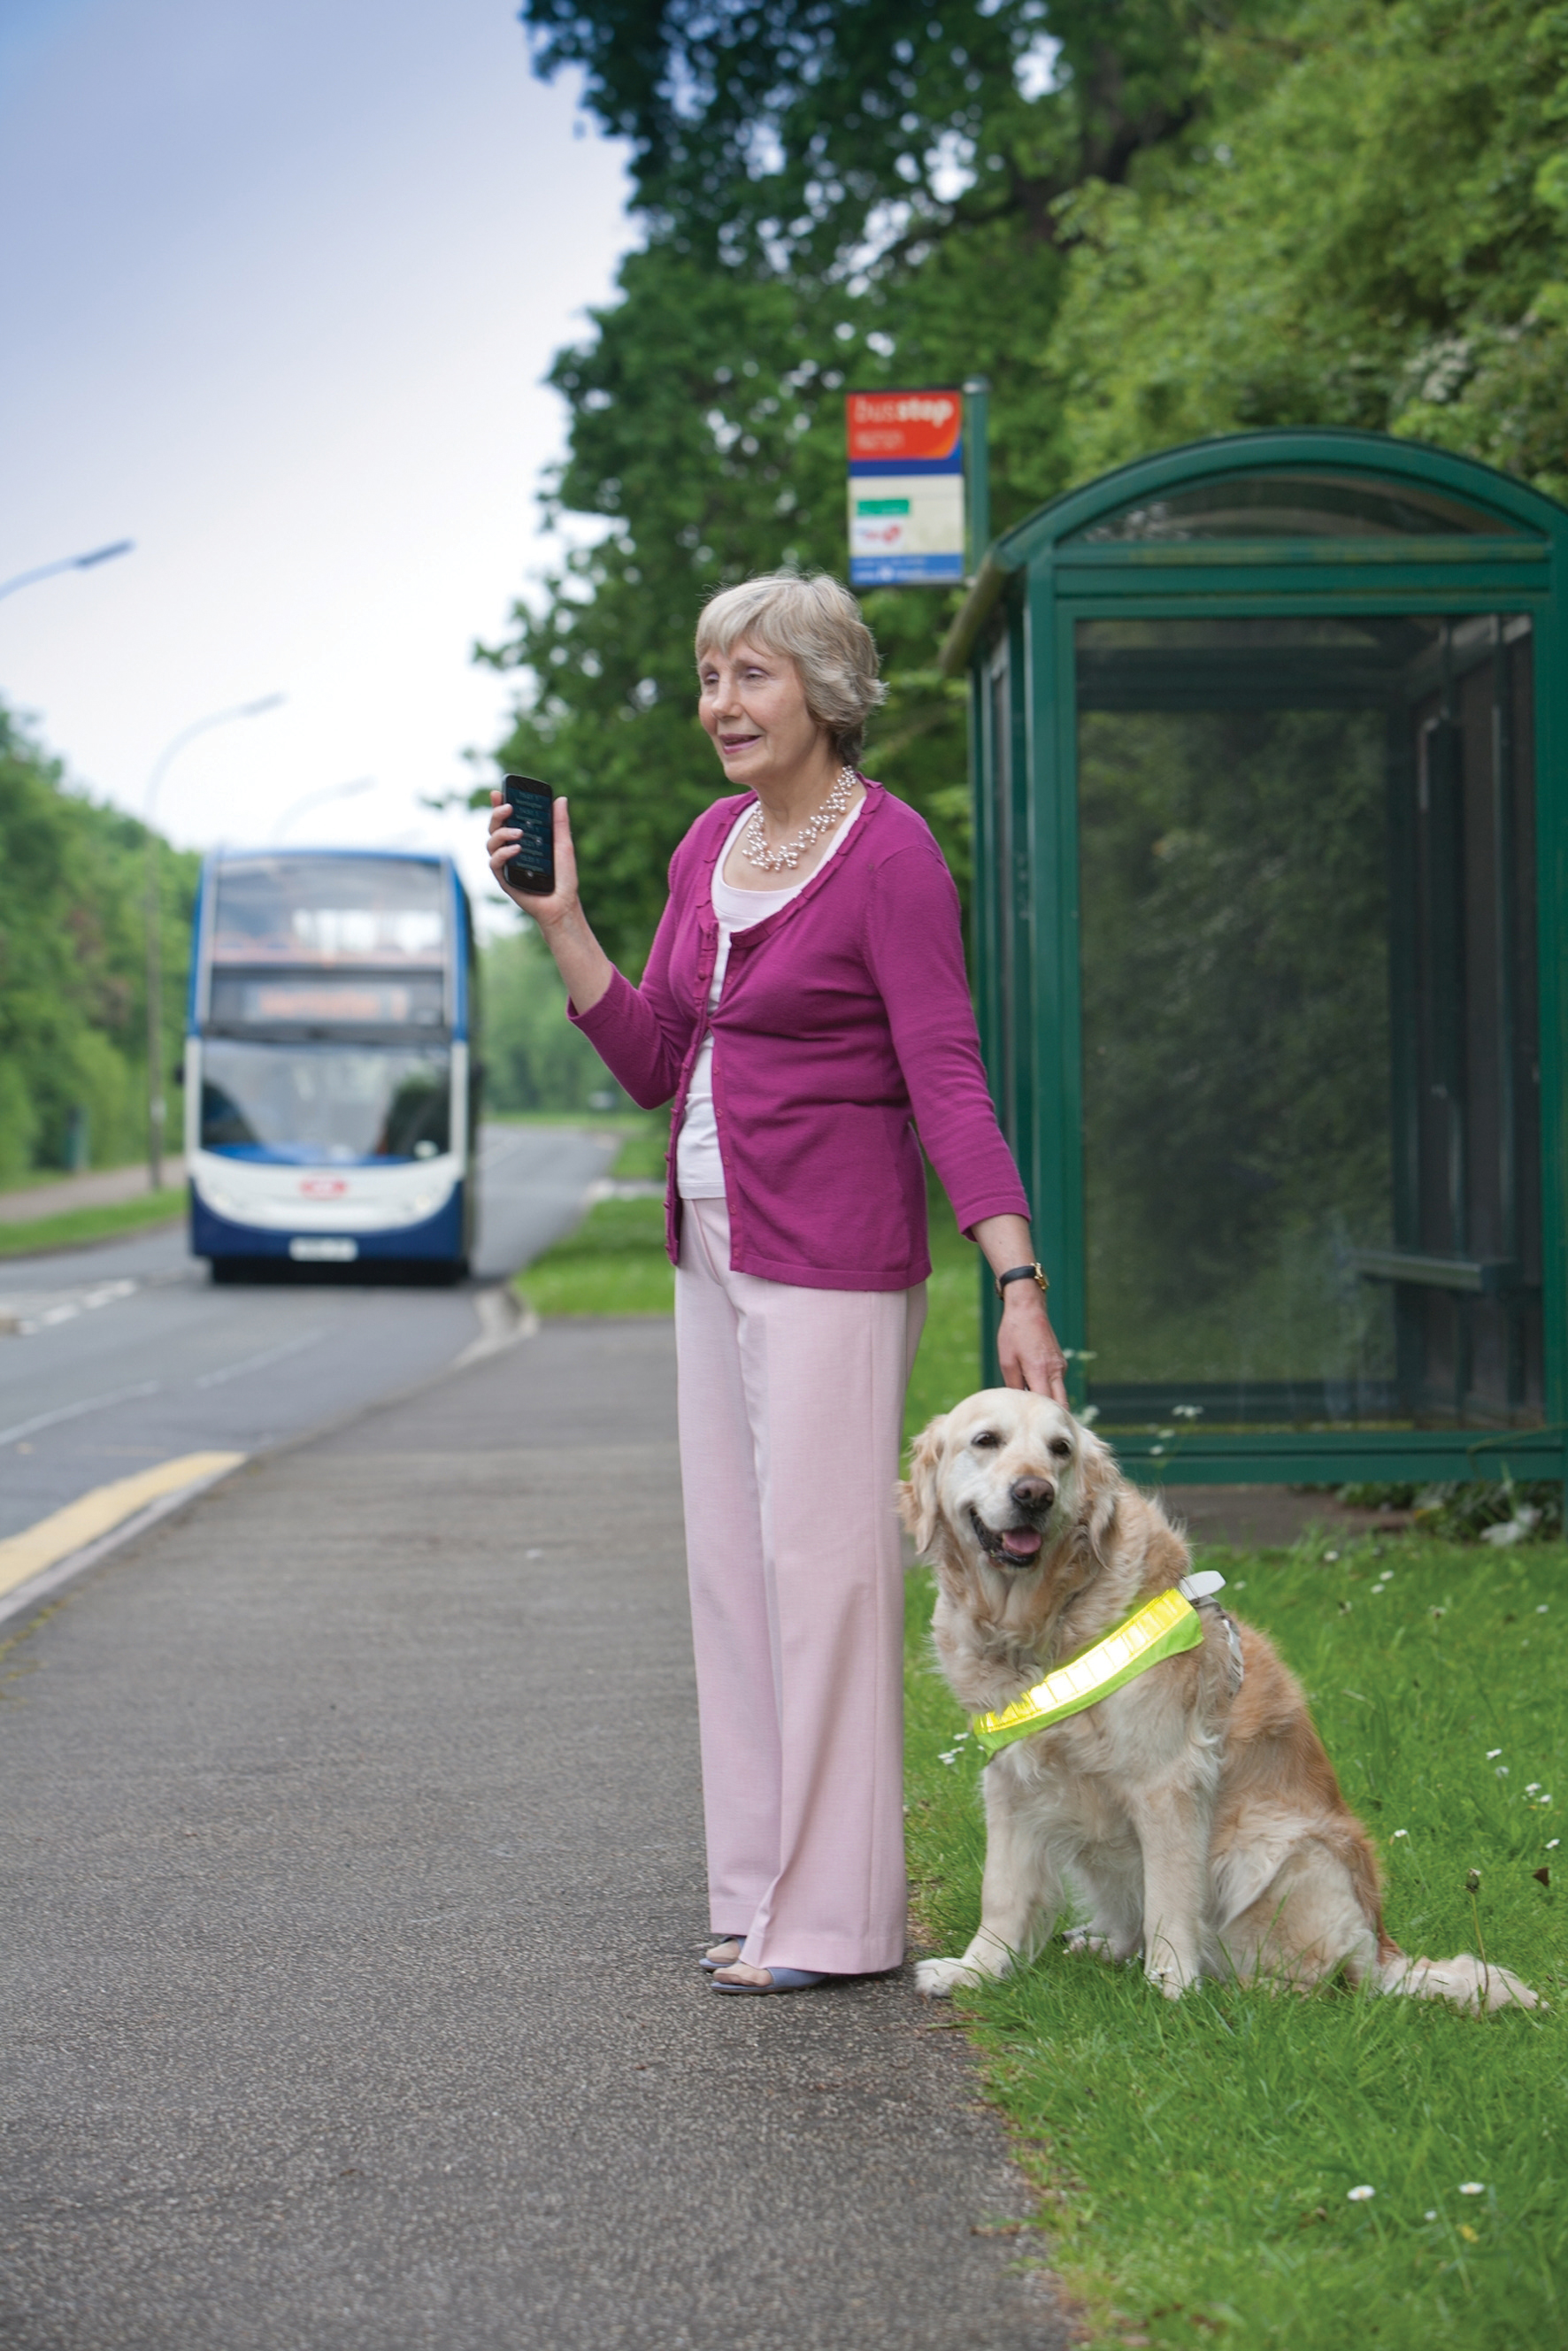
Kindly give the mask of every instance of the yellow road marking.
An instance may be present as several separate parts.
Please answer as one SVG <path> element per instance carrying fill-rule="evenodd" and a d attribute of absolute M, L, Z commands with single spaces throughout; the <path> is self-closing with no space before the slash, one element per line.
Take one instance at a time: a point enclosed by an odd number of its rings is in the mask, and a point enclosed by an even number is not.
<path fill-rule="evenodd" d="M 186 1488 L 212 1480 L 240 1465 L 246 1456 L 234 1452 L 200 1452 L 172 1458 L 152 1468 L 99 1487 L 14 1536 L 0 1541 L 0 1596 L 113 1530 L 152 1502 Z"/>

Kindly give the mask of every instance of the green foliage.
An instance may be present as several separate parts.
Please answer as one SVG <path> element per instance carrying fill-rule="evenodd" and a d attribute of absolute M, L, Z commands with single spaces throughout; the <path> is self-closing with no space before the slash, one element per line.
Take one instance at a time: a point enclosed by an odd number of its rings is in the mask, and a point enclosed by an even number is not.
<path fill-rule="evenodd" d="M 1370 1482 L 1351 1483 L 1336 1489 L 1338 1499 L 1353 1507 L 1413 1512 L 1415 1522 L 1424 1532 L 1454 1541 L 1486 1542 L 1509 1549 L 1518 1541 L 1561 1541 L 1563 1530 L 1563 1486 L 1555 1482 L 1500 1480 L 1443 1481 L 1427 1486 Z"/>
<path fill-rule="evenodd" d="M 1187 438 L 1264 424 L 1343 423 L 1418 435 L 1485 458 L 1554 491 L 1568 488 L 1568 9 L 1528 0 L 1245 0 L 1222 11 L 1180 0 L 940 0 L 916 15 L 889 0 L 525 0 L 540 71 L 581 67 L 589 108 L 630 145 L 644 244 L 623 266 L 618 299 L 553 374 L 570 409 L 570 455 L 549 499 L 601 527 L 488 656 L 522 677 L 518 724 L 499 756 L 573 794 L 589 902 L 613 953 L 636 969 L 661 904 L 668 852 L 719 781 L 691 712 L 690 636 L 701 602 L 718 584 L 782 564 L 844 569 L 843 389 L 991 377 L 994 521 L 1001 528 L 1060 489 L 1134 456 Z M 962 706 L 932 674 L 953 595 L 915 589 L 865 597 L 894 691 L 867 762 L 931 819 L 962 880 L 966 862 Z"/>
<path fill-rule="evenodd" d="M 1561 496 L 1567 485 L 1568 177 L 1562 129 L 1568 115 L 1568 10 L 1517 0 L 1306 0 L 1271 12 L 1268 36 L 1233 24 L 1207 37 L 1203 134 L 1120 191 L 1088 183 L 1065 208 L 1064 225 L 1081 242 L 1044 377 L 1062 403 L 1074 479 L 1162 445 L 1241 427 L 1312 423 L 1393 430 L 1484 458 Z"/>
<path fill-rule="evenodd" d="M 0 705 L 0 1182 L 68 1165 L 84 1117 L 90 1165 L 115 1165 L 132 1157 L 145 1144 L 145 969 L 142 924 L 145 832 L 135 820 L 66 790 L 60 763 L 48 758 Z M 166 851 L 161 856 L 165 1078 L 178 1061 L 197 859 Z"/>
<path fill-rule="evenodd" d="M 1382 2351 L 1502 2351 L 1558 2341 L 1568 2221 L 1563 2215 L 1565 1945 L 1554 1850 L 1568 1753 L 1560 1703 L 1563 1550 L 1542 1547 L 1489 1559 L 1409 1537 L 1330 1552 L 1306 1541 L 1293 1553 L 1222 1554 L 1238 1610 L 1269 1632 L 1301 1677 L 1349 1801 L 1373 1829 L 1385 1863 L 1388 1929 L 1407 1951 L 1442 1956 L 1478 1946 L 1525 1976 L 1553 2005 L 1481 2020 L 1412 2000 L 1322 1992 L 1302 1999 L 1207 1984 L 1171 2005 L 1133 1971 L 1049 1950 L 1018 1979 L 969 2000 L 992 2086 L 1023 2138 L 1024 2158 L 1043 2191 L 1049 2257 L 1087 2306 L 1092 2344 L 1226 2342 L 1249 2351 L 1328 2351 L 1375 2341 Z M 960 1949 L 976 1924 L 983 1833 L 975 1769 L 956 1708 L 925 1661 L 932 1589 L 924 1574 L 911 1583 L 907 1754 L 912 1876 L 930 1947 Z M 1481 1874 L 1473 1908 L 1465 1879 Z"/>
<path fill-rule="evenodd" d="M 1167 136 L 1192 110 L 1206 11 L 1176 0 L 935 0 L 916 14 L 896 0 L 524 0 L 539 70 L 548 76 L 567 64 L 585 68 L 587 103 L 606 129 L 631 141 L 638 197 L 654 234 L 682 249 L 801 278 L 868 274 L 867 243 L 915 258 L 951 229 L 1013 220 L 1030 236 L 1050 237 L 1054 198 L 1089 174 L 1118 181 L 1138 150 Z M 1054 88 L 1026 99 L 1019 79 L 1037 89 L 1052 51 Z M 1259 13 L 1243 3 L 1232 21 Z"/>
<path fill-rule="evenodd" d="M 566 991 L 553 960 L 532 924 L 489 940 L 481 957 L 486 1109 L 500 1115 L 527 1112 L 601 1110 L 625 1100 L 590 1044 L 566 1019 Z"/>

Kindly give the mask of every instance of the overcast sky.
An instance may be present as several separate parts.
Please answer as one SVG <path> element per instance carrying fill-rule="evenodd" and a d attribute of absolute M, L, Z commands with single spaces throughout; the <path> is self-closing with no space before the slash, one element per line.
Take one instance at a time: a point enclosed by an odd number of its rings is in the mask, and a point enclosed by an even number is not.
<path fill-rule="evenodd" d="M 49 580 L 0 601 L 0 695 L 30 719 L 83 786 L 140 814 L 150 768 L 172 735 L 204 714 L 280 690 L 286 706 L 195 741 L 168 772 L 159 825 L 182 845 L 263 842 L 302 796 L 370 774 L 376 789 L 300 817 L 288 839 L 460 846 L 470 885 L 488 886 L 471 818 L 430 816 L 418 800 L 473 780 L 462 754 L 498 739 L 509 688 L 468 658 L 472 641 L 501 632 L 509 603 L 547 558 L 534 503 L 542 468 L 562 450 L 562 404 L 540 381 L 556 349 L 582 335 L 631 237 L 620 152 L 575 122 L 573 89 L 534 81 L 511 0 L 5 0 L 0 9 L 0 259 L 5 365 L 0 371 L 0 578 L 126 536 L 138 543 L 130 558 Z"/>

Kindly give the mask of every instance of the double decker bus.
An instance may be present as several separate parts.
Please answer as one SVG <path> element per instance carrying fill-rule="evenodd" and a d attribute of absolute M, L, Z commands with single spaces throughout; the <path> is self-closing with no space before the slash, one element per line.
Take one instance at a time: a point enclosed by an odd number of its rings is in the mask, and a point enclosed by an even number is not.
<path fill-rule="evenodd" d="M 456 1280 L 466 1270 L 473 1225 L 478 1068 L 470 1050 L 477 999 L 472 911 L 449 858 L 356 851 L 218 852 L 205 860 L 196 909 L 183 1081 L 193 1253 L 208 1259 L 217 1281 L 292 1266 L 374 1262 Z"/>

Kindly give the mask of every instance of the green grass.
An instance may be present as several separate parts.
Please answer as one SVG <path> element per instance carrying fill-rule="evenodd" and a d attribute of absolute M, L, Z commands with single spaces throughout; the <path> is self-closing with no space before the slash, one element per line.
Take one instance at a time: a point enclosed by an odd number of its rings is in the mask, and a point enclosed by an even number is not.
<path fill-rule="evenodd" d="M 1208 1984 L 1170 2005 L 1134 1971 L 1069 1958 L 1057 1946 L 1017 1980 L 964 2001 L 993 2092 L 1018 2130 L 1023 2159 L 1042 2190 L 1050 2256 L 1087 2309 L 1093 2344 L 1188 2345 L 1206 2339 L 1309 2351 L 1375 2342 L 1379 2351 L 1529 2351 L 1566 2342 L 1565 2025 L 1555 2012 L 1471 2019 L 1434 2004 L 1331 1991 L 1304 1999 Z M 1288 1553 L 1219 1554 L 1239 1611 L 1269 1632 L 1302 1680 L 1349 1800 L 1373 1831 L 1386 1864 L 1386 1922 L 1406 1950 L 1436 1957 L 1478 1947 L 1466 1871 L 1478 1869 L 1484 1947 L 1560 2007 L 1568 1983 L 1560 1892 L 1537 1882 L 1568 1806 L 1563 1677 L 1568 1551 L 1544 1544 L 1497 1555 L 1416 1539 L 1326 1547 L 1314 1538 Z M 977 1767 L 966 1748 L 945 1766 L 963 1719 L 925 1660 L 930 1582 L 920 1574 L 911 1588 L 908 1733 L 911 1867 L 930 1949 L 961 1949 L 976 1925 L 983 1837 Z"/>
<path fill-rule="evenodd" d="M 567 1129 L 609 1134 L 639 1132 L 653 1119 L 667 1134 L 668 1119 L 664 1113 L 645 1113 L 632 1107 L 615 1111 L 554 1109 L 518 1111 L 497 1111 L 486 1106 L 484 1116 L 486 1124 Z"/>
<path fill-rule="evenodd" d="M 670 1315 L 674 1306 L 674 1276 L 664 1247 L 664 1208 L 661 1198 L 601 1200 L 572 1232 L 515 1278 L 514 1289 L 540 1315 Z M 660 1113 L 602 1119 L 625 1137 L 610 1173 L 620 1180 L 663 1181 L 669 1122 Z"/>
<path fill-rule="evenodd" d="M 662 1200 L 603 1200 L 593 1207 L 574 1231 L 516 1277 L 516 1290 L 541 1315 L 670 1313 L 674 1304 L 673 1273 L 664 1252 L 664 1218 Z M 976 1384 L 978 1340 L 977 1253 L 957 1231 L 945 1200 L 934 1186 L 931 1220 L 932 1270 L 926 1322 L 906 1405 L 905 1427 L 910 1433 Z M 615 1120 L 625 1137 L 611 1173 L 622 1180 L 664 1181 L 668 1123 L 662 1113 Z"/>
<path fill-rule="evenodd" d="M 664 1182 L 666 1170 L 666 1154 L 669 1137 L 669 1120 L 663 1112 L 622 1118 L 618 1127 L 625 1138 L 610 1172 L 617 1179 Z"/>
<path fill-rule="evenodd" d="M 975 1247 L 959 1234 L 945 1196 L 934 1182 L 928 1186 L 929 1236 L 933 1271 L 928 1282 L 926 1319 L 905 1402 L 904 1428 L 906 1439 L 977 1385 L 979 1375 L 979 1256 Z"/>
<path fill-rule="evenodd" d="M 143 1228 L 172 1221 L 184 1214 L 187 1196 L 183 1188 L 167 1188 L 120 1203 L 83 1208 L 18 1223 L 0 1224 L 0 1258 L 33 1254 L 81 1245 Z"/>
<path fill-rule="evenodd" d="M 519 1295 L 541 1315 L 670 1315 L 674 1305 L 674 1273 L 664 1249 L 664 1214 L 662 1201 L 652 1198 L 605 1200 L 593 1207 L 575 1231 L 516 1277 L 514 1285 Z"/>

